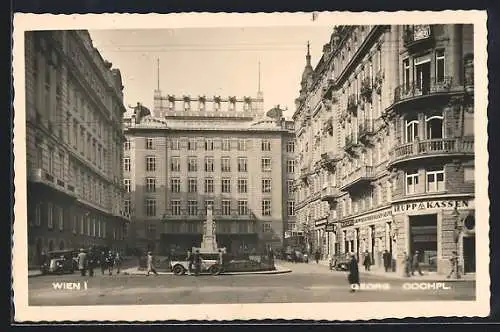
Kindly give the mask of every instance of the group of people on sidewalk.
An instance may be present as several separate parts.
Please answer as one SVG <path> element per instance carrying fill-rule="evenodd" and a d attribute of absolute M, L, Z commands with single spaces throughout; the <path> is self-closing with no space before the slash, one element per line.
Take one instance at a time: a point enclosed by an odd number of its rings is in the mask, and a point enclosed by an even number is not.
<path fill-rule="evenodd" d="M 110 275 L 114 274 L 112 273 L 115 268 L 118 275 L 120 272 L 122 259 L 120 253 L 117 251 L 114 252 L 111 250 L 108 252 L 101 251 L 101 253 L 98 253 L 93 250 L 89 250 L 86 252 L 82 247 L 78 256 L 78 268 L 82 276 L 87 276 L 87 272 L 90 277 L 94 276 L 94 269 L 100 267 L 103 276 L 106 272 Z"/>

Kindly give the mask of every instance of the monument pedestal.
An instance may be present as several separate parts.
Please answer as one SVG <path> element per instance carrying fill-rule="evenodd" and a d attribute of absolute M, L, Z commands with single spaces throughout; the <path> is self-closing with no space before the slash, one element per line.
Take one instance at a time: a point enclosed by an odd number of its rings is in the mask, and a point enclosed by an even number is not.
<path fill-rule="evenodd" d="M 193 248 L 193 251 L 198 250 L 202 253 L 216 253 L 221 249 L 225 254 L 226 250 L 225 248 L 218 248 L 215 232 L 213 216 L 212 207 L 208 205 L 207 210 L 207 220 L 205 221 L 203 237 L 201 243 L 200 248 Z"/>

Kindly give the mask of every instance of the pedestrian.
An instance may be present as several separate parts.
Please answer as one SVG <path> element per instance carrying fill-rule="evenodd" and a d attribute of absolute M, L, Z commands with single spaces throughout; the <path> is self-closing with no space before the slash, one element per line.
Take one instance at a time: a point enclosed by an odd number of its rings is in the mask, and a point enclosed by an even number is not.
<path fill-rule="evenodd" d="M 315 253 L 315 260 L 317 264 L 319 264 L 320 254 L 319 250 L 316 250 Z"/>
<path fill-rule="evenodd" d="M 200 274 L 201 268 L 201 258 L 199 250 L 197 249 L 194 254 L 193 257 L 193 262 L 195 266 L 195 276 L 197 276 Z"/>
<path fill-rule="evenodd" d="M 192 249 L 188 249 L 187 252 L 188 270 L 188 275 L 192 275 L 193 265 L 193 257 Z"/>
<path fill-rule="evenodd" d="M 405 251 L 404 254 L 404 273 L 406 277 L 410 277 L 411 275 L 411 258 Z"/>
<path fill-rule="evenodd" d="M 450 272 L 447 277 L 448 278 L 450 278 L 453 274 L 457 274 L 458 268 L 458 256 L 457 251 L 453 251 L 452 254 L 451 258 L 450 256 L 450 261 L 451 267 Z"/>
<path fill-rule="evenodd" d="M 363 264 L 365 268 L 365 271 L 370 271 L 371 261 L 371 256 L 367 249 L 364 254 L 364 257 Z"/>
<path fill-rule="evenodd" d="M 151 251 L 148 252 L 147 261 L 147 276 L 149 276 L 150 272 L 154 273 L 155 275 L 159 275 L 158 274 L 154 265 L 154 258 Z"/>
<path fill-rule="evenodd" d="M 110 250 L 107 255 L 106 258 L 106 267 L 107 265 L 109 275 L 111 276 L 112 274 L 114 260 L 114 256 L 111 250 Z"/>
<path fill-rule="evenodd" d="M 87 256 L 83 248 L 81 250 L 80 248 L 80 253 L 78 255 L 78 267 L 81 273 L 81 276 L 85 276 L 86 274 Z"/>
<path fill-rule="evenodd" d="M 87 257 L 87 265 L 89 276 L 92 277 L 94 276 L 94 272 L 95 262 L 96 260 L 94 250 L 90 249 L 89 250 Z"/>
<path fill-rule="evenodd" d="M 392 257 L 390 253 L 386 250 L 384 250 L 383 255 L 383 260 L 385 271 L 386 272 L 388 272 L 391 266 Z"/>
<path fill-rule="evenodd" d="M 358 266 L 358 262 L 354 253 L 352 253 L 351 256 L 348 269 L 349 269 L 348 277 L 348 281 L 350 286 L 350 292 L 355 292 L 356 288 L 359 288 L 360 284 L 359 271 Z M 358 287 L 354 286 L 357 285 Z"/>
<path fill-rule="evenodd" d="M 292 250 L 291 255 L 291 260 L 294 264 L 295 263 L 297 262 L 297 258 L 296 251 L 294 250 Z"/>
<path fill-rule="evenodd" d="M 418 272 L 421 277 L 423 274 L 420 267 L 419 260 L 419 250 L 415 251 L 412 262 L 412 269 L 411 273 L 413 277 L 414 274 L 416 270 Z"/>
<path fill-rule="evenodd" d="M 219 265 L 222 266 L 223 264 L 223 252 L 220 248 L 219 250 Z"/>
<path fill-rule="evenodd" d="M 116 266 L 117 272 L 115 273 L 120 274 L 121 262 L 121 257 L 119 252 L 117 251 L 114 258 L 114 263 L 113 261 L 115 268 Z"/>
<path fill-rule="evenodd" d="M 106 274 L 105 273 L 106 267 L 106 255 L 104 251 L 101 251 L 99 258 L 99 263 L 101 270 L 102 275 Z"/>

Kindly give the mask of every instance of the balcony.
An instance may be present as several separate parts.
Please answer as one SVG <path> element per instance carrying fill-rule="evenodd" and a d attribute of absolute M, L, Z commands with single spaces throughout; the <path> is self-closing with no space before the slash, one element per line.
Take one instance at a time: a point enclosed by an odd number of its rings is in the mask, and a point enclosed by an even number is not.
<path fill-rule="evenodd" d="M 360 146 L 360 145 L 356 137 L 352 134 L 345 136 L 345 143 L 344 148 L 347 153 L 351 155 L 354 155 L 356 152 L 356 148 Z"/>
<path fill-rule="evenodd" d="M 404 32 L 403 39 L 404 45 L 410 52 L 420 47 L 424 47 L 429 46 L 433 39 L 432 29 L 430 25 L 409 25 L 405 27 Z"/>
<path fill-rule="evenodd" d="M 397 103 L 409 100 L 427 98 L 431 96 L 442 96 L 447 94 L 461 92 L 464 90 L 463 86 L 454 83 L 452 77 L 445 77 L 437 82 L 434 78 L 426 81 L 416 82 L 407 82 L 395 88 L 394 95 L 394 102 Z"/>
<path fill-rule="evenodd" d="M 374 174 L 372 166 L 361 166 L 351 173 L 342 179 L 342 184 L 340 188 L 341 191 L 348 191 L 353 189 L 356 187 L 370 183 L 373 179 Z"/>
<path fill-rule="evenodd" d="M 335 168 L 335 164 L 342 159 L 341 155 L 337 153 L 327 152 L 329 153 L 323 153 L 321 156 L 321 160 L 319 161 L 320 165 L 320 167 L 330 172 L 334 172 Z"/>
<path fill-rule="evenodd" d="M 474 156 L 474 137 L 465 137 L 463 138 L 443 138 L 418 141 L 402 144 L 395 147 L 391 153 L 391 160 L 390 164 L 393 165 L 407 161 L 432 157 L 446 157 L 469 156 Z"/>
<path fill-rule="evenodd" d="M 28 181 L 34 183 L 46 186 L 48 188 L 68 195 L 75 196 L 76 194 L 76 190 L 74 186 L 66 183 L 66 182 L 53 176 L 53 175 L 46 171 L 41 168 L 28 168 Z"/>
<path fill-rule="evenodd" d="M 342 195 L 341 191 L 335 186 L 331 185 L 332 184 L 328 184 L 322 189 L 321 194 L 321 201 L 325 201 L 329 203 L 330 207 L 330 208 L 334 208 L 337 202 L 336 199 Z"/>
<path fill-rule="evenodd" d="M 358 133 L 359 139 L 363 144 L 368 144 L 369 142 L 369 138 L 373 135 L 375 134 L 374 121 L 371 119 L 367 119 L 363 120 L 360 120 Z"/>

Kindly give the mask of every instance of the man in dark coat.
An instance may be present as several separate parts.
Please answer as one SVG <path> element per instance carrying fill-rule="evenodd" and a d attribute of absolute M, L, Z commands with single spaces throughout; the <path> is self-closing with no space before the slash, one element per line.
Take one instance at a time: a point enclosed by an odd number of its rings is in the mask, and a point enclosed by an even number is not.
<path fill-rule="evenodd" d="M 188 275 L 192 275 L 193 268 L 194 256 L 192 252 L 192 249 L 188 249 L 187 253 L 188 269 Z"/>
<path fill-rule="evenodd" d="M 106 255 L 104 251 L 101 251 L 101 253 L 99 257 L 99 263 L 101 270 L 103 276 L 104 274 L 107 266 L 106 263 Z"/>
<path fill-rule="evenodd" d="M 351 253 L 351 258 L 349 264 L 349 268 L 348 281 L 350 285 L 350 292 L 354 292 L 356 287 L 353 285 L 358 285 L 359 288 L 360 284 L 359 273 L 358 266 L 358 262 L 354 253 L 352 255 Z"/>
<path fill-rule="evenodd" d="M 419 263 L 420 258 L 419 255 L 419 251 L 415 251 L 413 258 L 412 265 L 412 269 L 411 273 L 413 276 L 416 270 L 418 272 L 421 277 L 423 274 L 420 267 L 420 261 Z"/>
<path fill-rule="evenodd" d="M 195 268 L 195 276 L 197 276 L 200 274 L 201 268 L 201 258 L 199 250 L 196 250 L 193 256 L 193 261 Z"/>
<path fill-rule="evenodd" d="M 114 256 L 111 250 L 110 250 L 106 256 L 106 265 L 108 268 L 108 274 L 111 275 L 112 275 L 113 268 L 114 262 Z"/>
<path fill-rule="evenodd" d="M 321 255 L 319 250 L 316 250 L 315 253 L 315 260 L 318 265 L 319 261 Z"/>
<path fill-rule="evenodd" d="M 367 249 L 364 254 L 364 259 L 363 264 L 365 268 L 365 271 L 370 271 L 371 261 L 371 256 Z"/>
<path fill-rule="evenodd" d="M 411 275 L 411 256 L 404 252 L 404 273 L 406 277 L 410 277 Z"/>
<path fill-rule="evenodd" d="M 385 267 L 385 272 L 388 272 L 391 266 L 391 264 L 392 258 L 390 253 L 386 250 L 384 250 L 383 257 L 384 269 Z"/>

